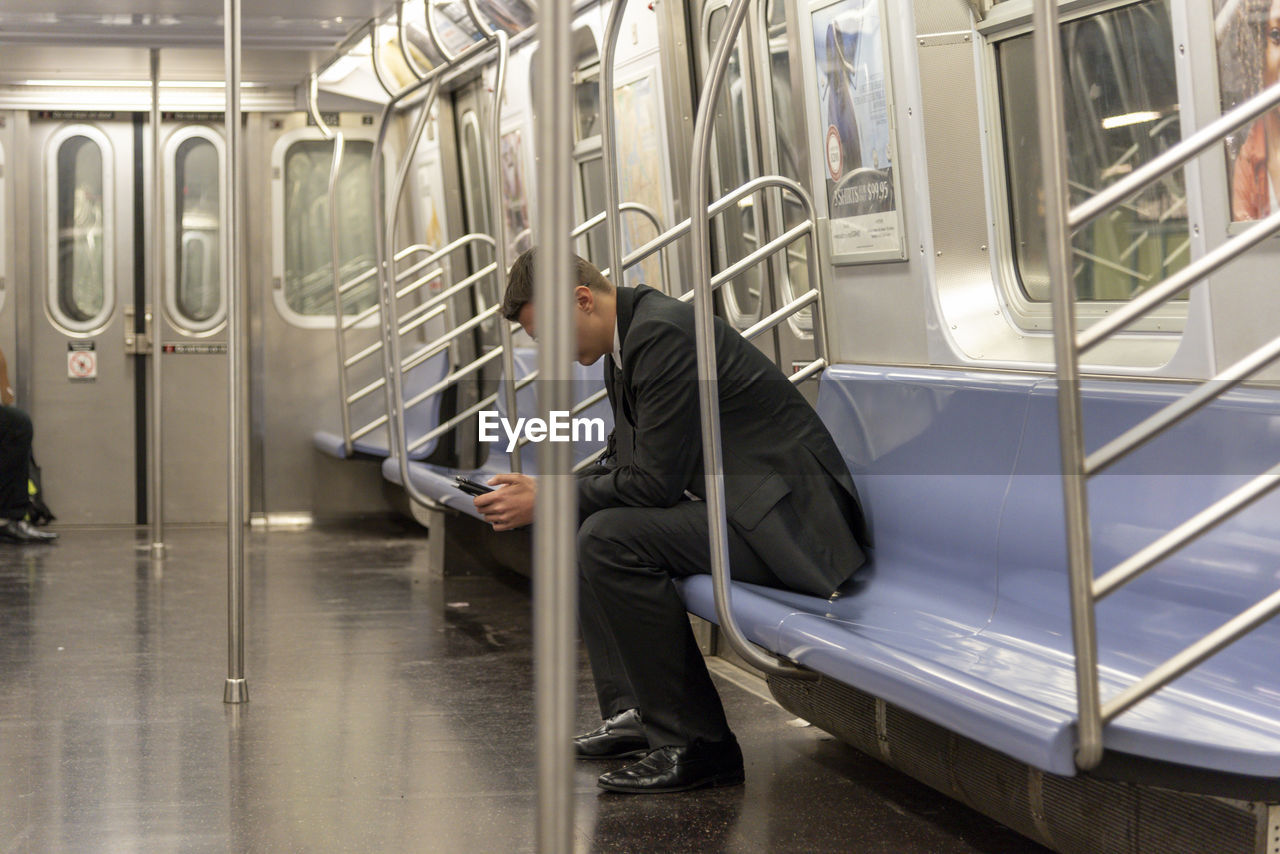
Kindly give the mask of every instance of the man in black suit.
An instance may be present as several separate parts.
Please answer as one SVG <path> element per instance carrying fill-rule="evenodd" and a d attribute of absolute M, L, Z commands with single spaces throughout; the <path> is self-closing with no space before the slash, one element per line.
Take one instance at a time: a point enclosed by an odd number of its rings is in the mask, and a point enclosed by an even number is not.
<path fill-rule="evenodd" d="M 579 759 L 645 755 L 639 762 L 601 776 L 599 786 L 616 792 L 666 792 L 743 782 L 742 758 L 671 578 L 710 572 L 692 307 L 649 288 L 613 287 L 592 264 L 578 258 L 574 292 L 578 361 L 586 366 L 604 357 L 606 386 L 616 419 L 607 457 L 578 479 L 580 616 L 604 722 L 601 727 L 574 740 Z M 852 479 L 830 435 L 809 404 L 769 359 L 718 318 L 715 329 L 731 574 L 737 580 L 828 596 L 864 562 L 865 524 Z M 490 480 L 504 487 L 474 500 L 477 507 L 498 531 L 532 522 L 536 480 L 511 473 Z M 536 334 L 533 288 L 534 249 L 520 255 L 510 272 L 502 313 Z"/>

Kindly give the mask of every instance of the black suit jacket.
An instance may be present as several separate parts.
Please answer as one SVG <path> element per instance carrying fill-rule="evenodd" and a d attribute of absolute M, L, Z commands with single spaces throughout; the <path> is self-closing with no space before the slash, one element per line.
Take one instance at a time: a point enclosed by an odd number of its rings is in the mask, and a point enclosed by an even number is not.
<path fill-rule="evenodd" d="M 730 524 L 766 564 L 790 589 L 828 596 L 864 562 L 865 523 L 852 478 L 828 431 L 803 396 L 765 355 L 717 317 L 715 332 L 727 513 Z M 617 288 L 617 314 L 623 368 L 618 373 L 610 356 L 604 356 L 606 386 L 615 415 L 615 433 L 609 440 L 615 456 L 611 467 L 595 468 L 579 480 L 579 508 L 582 519 L 603 508 L 623 506 L 666 507 L 684 499 L 686 491 L 703 498 L 704 490 L 693 307 L 648 288 Z"/>

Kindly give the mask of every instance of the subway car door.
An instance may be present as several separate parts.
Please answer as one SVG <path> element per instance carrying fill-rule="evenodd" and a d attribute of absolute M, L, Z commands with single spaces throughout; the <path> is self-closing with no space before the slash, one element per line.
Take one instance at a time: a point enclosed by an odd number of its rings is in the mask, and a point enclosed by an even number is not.
<path fill-rule="evenodd" d="M 134 239 L 137 197 L 134 171 L 145 136 L 145 125 L 124 114 L 63 115 L 37 112 L 30 119 L 30 256 L 30 340 L 21 343 L 17 359 L 29 359 L 30 399 L 18 402 L 32 413 L 36 431 L 35 448 L 42 469 L 45 493 L 60 522 L 72 524 L 134 524 L 145 518 L 145 481 L 138 431 L 145 428 L 144 368 L 134 351 L 139 265 Z"/>
<path fill-rule="evenodd" d="M 34 113 L 30 118 L 30 339 L 19 346 L 31 384 L 27 406 L 36 426 L 36 447 L 47 497 L 61 523 L 74 524 L 136 524 L 148 521 L 148 404 L 152 395 L 147 364 L 157 340 L 165 352 L 162 402 L 165 518 L 169 523 L 221 522 L 225 516 L 225 310 L 221 271 L 222 216 L 221 179 L 222 135 L 216 126 L 169 120 L 161 128 L 162 233 L 165 246 L 162 306 L 152 306 L 145 276 L 153 218 L 143 216 L 150 190 L 150 131 L 143 115 Z"/>
<path fill-rule="evenodd" d="M 223 180 L 225 149 L 221 115 L 165 114 L 161 127 L 162 232 L 164 245 L 163 300 L 159 309 L 151 307 L 162 353 L 163 467 L 164 516 L 167 523 L 219 523 L 226 519 L 227 399 L 228 369 L 227 340 L 227 311 L 223 254 L 228 237 L 223 226 L 226 204 Z"/>

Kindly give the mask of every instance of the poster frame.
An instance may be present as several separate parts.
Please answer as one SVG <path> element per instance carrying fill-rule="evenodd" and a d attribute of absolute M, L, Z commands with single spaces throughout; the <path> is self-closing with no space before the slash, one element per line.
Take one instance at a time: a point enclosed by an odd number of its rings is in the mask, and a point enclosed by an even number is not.
<path fill-rule="evenodd" d="M 885 0 L 798 0 L 801 26 L 800 39 L 805 88 L 810 97 L 805 98 L 811 174 L 815 208 L 824 222 L 820 231 L 830 264 L 838 266 L 907 260 L 906 246 L 904 200 L 901 190 L 901 159 L 891 63 L 891 43 L 888 30 L 894 24 L 888 13 Z M 831 207 L 827 183 L 828 179 L 826 145 L 829 129 L 822 126 L 821 111 L 822 90 L 818 72 L 814 39 L 814 17 L 837 6 L 874 5 L 879 15 L 879 36 L 888 123 L 888 146 L 893 166 L 892 180 L 895 205 L 892 217 L 896 231 L 895 247 L 851 251 L 838 251 L 832 235 L 835 223 L 831 219 Z"/>

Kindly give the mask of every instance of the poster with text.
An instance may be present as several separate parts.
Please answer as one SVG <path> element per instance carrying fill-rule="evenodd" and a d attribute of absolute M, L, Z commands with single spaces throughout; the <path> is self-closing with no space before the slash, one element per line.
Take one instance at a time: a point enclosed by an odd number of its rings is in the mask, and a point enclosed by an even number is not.
<path fill-rule="evenodd" d="M 903 257 L 902 228 L 896 189 L 894 140 L 891 122 L 888 73 L 879 0 L 843 0 L 814 10 L 811 17 L 818 88 L 819 127 L 822 133 L 820 159 L 825 177 L 833 261 L 868 261 Z"/>

